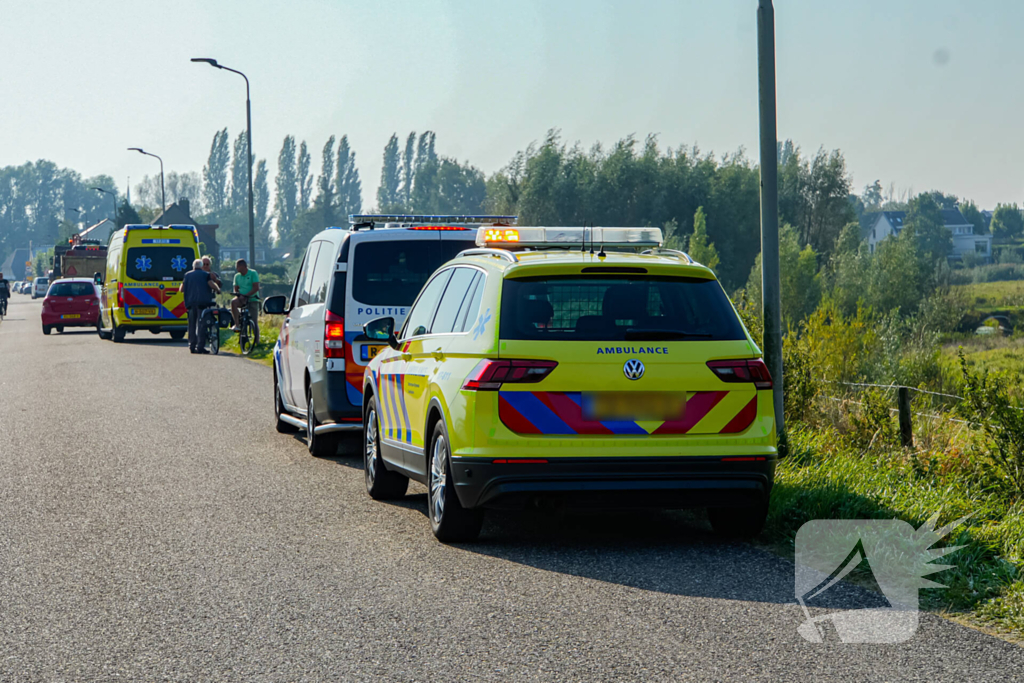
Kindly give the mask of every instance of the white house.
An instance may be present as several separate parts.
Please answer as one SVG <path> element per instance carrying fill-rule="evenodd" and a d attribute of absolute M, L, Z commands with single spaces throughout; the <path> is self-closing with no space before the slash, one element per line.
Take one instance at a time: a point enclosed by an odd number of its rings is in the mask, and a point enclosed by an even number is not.
<path fill-rule="evenodd" d="M 955 259 L 962 259 L 965 253 L 976 253 L 986 260 L 991 260 L 992 252 L 992 234 L 974 234 L 974 226 L 965 219 L 958 208 L 940 210 L 944 225 L 952 234 L 952 250 L 948 257 Z M 898 234 L 903 229 L 907 212 L 899 211 L 883 211 L 869 215 L 864 237 L 872 254 L 878 243 L 887 237 Z"/>

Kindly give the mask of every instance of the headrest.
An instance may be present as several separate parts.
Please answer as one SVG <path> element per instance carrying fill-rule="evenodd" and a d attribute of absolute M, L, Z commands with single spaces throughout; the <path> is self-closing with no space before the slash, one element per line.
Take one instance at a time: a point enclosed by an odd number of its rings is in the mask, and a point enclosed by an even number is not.
<path fill-rule="evenodd" d="M 527 327 L 531 325 L 547 325 L 551 320 L 553 316 L 553 308 L 550 302 L 545 299 L 527 299 L 520 301 L 518 314 L 520 327 Z"/>

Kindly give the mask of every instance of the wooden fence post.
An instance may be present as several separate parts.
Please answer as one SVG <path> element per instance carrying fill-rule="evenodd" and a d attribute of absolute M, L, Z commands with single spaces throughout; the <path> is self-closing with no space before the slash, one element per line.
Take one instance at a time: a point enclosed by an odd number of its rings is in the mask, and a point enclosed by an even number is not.
<path fill-rule="evenodd" d="M 902 447 L 913 448 L 913 432 L 910 395 L 908 387 L 899 386 L 898 389 L 898 411 Z"/>

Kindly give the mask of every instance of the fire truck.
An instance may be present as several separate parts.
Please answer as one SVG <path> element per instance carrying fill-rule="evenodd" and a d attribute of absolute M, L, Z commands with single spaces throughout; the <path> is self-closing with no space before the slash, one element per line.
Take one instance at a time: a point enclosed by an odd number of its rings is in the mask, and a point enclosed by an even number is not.
<path fill-rule="evenodd" d="M 69 239 L 66 244 L 59 244 L 55 246 L 51 282 L 64 277 L 92 277 L 97 273 L 105 272 L 107 253 L 107 245 L 98 240 L 81 238 L 76 235 Z"/>

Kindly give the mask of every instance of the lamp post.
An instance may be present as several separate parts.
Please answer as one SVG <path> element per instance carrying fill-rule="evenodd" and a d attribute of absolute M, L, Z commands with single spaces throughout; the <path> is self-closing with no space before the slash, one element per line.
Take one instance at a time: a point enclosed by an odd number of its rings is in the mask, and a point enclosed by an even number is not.
<path fill-rule="evenodd" d="M 116 224 L 116 213 L 117 209 L 116 200 L 116 194 L 108 190 L 98 187 L 92 187 L 93 190 L 110 195 L 112 198 L 114 209 L 113 217 L 112 218 L 114 223 Z"/>
<path fill-rule="evenodd" d="M 761 214 L 763 340 L 765 360 L 773 381 L 773 401 L 777 431 L 780 441 L 785 439 L 781 318 L 780 252 L 779 241 L 777 165 L 778 165 L 774 11 L 772 0 L 759 0 L 757 14 L 758 36 L 758 73 L 759 77 Z"/>
<path fill-rule="evenodd" d="M 166 201 L 164 189 L 164 171 L 162 158 L 157 155 L 147 152 L 140 148 L 136 148 L 128 148 L 129 151 L 136 151 L 142 154 L 156 158 L 157 158 L 160 163 L 161 193 L 161 202 L 162 200 L 161 213 L 163 213 L 166 209 Z"/>
<path fill-rule="evenodd" d="M 197 63 L 206 63 L 215 68 L 225 70 L 242 76 L 246 84 L 246 102 L 248 162 L 247 166 L 248 174 L 248 202 L 249 224 L 249 259 L 251 264 L 255 263 L 254 202 L 252 169 L 253 165 L 253 160 L 251 138 L 251 112 L 250 89 L 249 81 L 246 75 L 240 71 L 221 65 L 213 58 L 192 58 L 191 61 Z"/>

